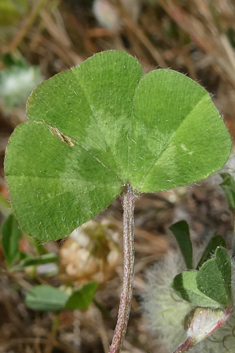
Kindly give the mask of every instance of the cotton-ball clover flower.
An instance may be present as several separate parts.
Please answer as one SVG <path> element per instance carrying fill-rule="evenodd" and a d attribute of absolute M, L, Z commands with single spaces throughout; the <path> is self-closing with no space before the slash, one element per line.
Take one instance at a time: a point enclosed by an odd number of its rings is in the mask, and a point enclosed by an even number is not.
<path fill-rule="evenodd" d="M 182 255 L 178 252 L 169 251 L 162 261 L 154 265 L 147 273 L 147 283 L 146 292 L 143 298 L 143 307 L 144 313 L 148 321 L 148 326 L 151 332 L 158 335 L 160 341 L 159 344 L 161 352 L 170 353 L 175 350 L 178 353 L 183 351 L 177 349 L 182 343 L 186 341 L 187 336 L 186 332 L 188 328 L 188 335 L 192 335 L 198 341 L 203 340 L 188 350 L 191 353 L 235 353 L 235 314 L 232 307 L 228 315 L 228 320 L 225 312 L 219 309 L 203 308 L 199 308 L 192 304 L 181 299 L 176 295 L 171 286 L 172 281 L 175 276 L 185 270 L 185 265 L 182 258 Z M 234 287 L 235 269 L 235 262 L 232 262 L 233 281 L 232 282 Z M 190 328 L 185 327 L 191 314 Z M 221 319 L 226 321 L 219 329 Z M 235 302 L 235 291 L 233 287 L 233 302 Z M 214 331 L 214 327 L 216 329 L 214 333 L 203 339 L 209 333 Z M 192 316 L 194 317 L 192 322 Z"/>
<path fill-rule="evenodd" d="M 61 281 L 68 282 L 73 281 L 75 287 L 91 281 L 95 281 L 102 283 L 112 278 L 115 274 L 115 270 L 121 259 L 121 254 L 116 243 L 119 237 L 118 229 L 116 229 L 114 225 L 106 222 L 101 224 L 93 220 L 91 220 L 86 223 L 72 232 L 69 238 L 66 239 L 60 249 L 60 266 L 59 277 Z"/>

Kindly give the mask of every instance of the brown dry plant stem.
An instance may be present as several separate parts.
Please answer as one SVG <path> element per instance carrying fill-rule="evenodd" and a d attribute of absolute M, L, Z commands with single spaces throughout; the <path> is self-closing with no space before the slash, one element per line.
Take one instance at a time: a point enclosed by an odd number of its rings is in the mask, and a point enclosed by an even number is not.
<path fill-rule="evenodd" d="M 55 313 L 57 314 L 54 314 L 52 326 L 50 334 L 48 343 L 45 349 L 45 353 L 52 353 L 52 352 L 54 345 L 56 337 L 56 335 L 59 325 L 60 320 L 59 317 L 60 313 Z"/>
<path fill-rule="evenodd" d="M 233 233 L 235 236 L 235 210 L 234 210 L 230 207 L 231 216 L 232 220 L 232 225 Z M 232 242 L 232 253 L 231 255 L 233 259 L 235 255 L 235 238 L 233 235 Z"/>
<path fill-rule="evenodd" d="M 143 30 L 137 24 L 128 14 L 123 6 L 123 5 L 120 0 L 111 0 L 111 4 L 114 4 L 122 19 L 127 28 L 128 28 L 145 47 L 149 52 L 156 62 L 161 68 L 167 68 L 168 66 L 164 60 L 161 54 L 158 50 L 151 42 L 145 34 Z"/>
<path fill-rule="evenodd" d="M 18 47 L 30 28 L 31 28 L 33 24 L 37 18 L 39 14 L 41 9 L 45 6 L 48 0 L 38 0 L 35 5 L 32 9 L 29 15 L 25 20 L 22 25 L 17 35 L 16 36 L 10 44 L 6 52 L 10 52 L 14 50 L 14 49 Z"/>
<path fill-rule="evenodd" d="M 136 197 L 132 188 L 128 183 L 124 192 L 123 197 L 123 250 L 124 256 L 123 265 L 124 269 L 123 280 L 123 287 L 120 302 L 117 322 L 112 342 L 109 353 L 119 353 L 122 347 L 123 341 L 126 333 L 129 316 L 131 305 L 132 294 L 134 273 L 134 209 Z"/>

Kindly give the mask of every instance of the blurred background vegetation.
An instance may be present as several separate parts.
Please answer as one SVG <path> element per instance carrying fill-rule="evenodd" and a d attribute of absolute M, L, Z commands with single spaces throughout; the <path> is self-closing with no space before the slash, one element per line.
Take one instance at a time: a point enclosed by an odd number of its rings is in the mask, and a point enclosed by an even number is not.
<path fill-rule="evenodd" d="M 173 68 L 196 80 L 209 91 L 233 138 L 235 133 L 235 0 L 40 0 L 0 0 L 0 213 L 0 222 L 5 221 L 11 212 L 8 206 L 8 193 L 4 178 L 3 162 L 8 139 L 16 126 L 26 120 L 25 107 L 28 95 L 37 84 L 59 72 L 79 64 L 88 57 L 100 51 L 112 49 L 124 50 L 137 57 L 146 72 L 159 68 Z M 3 243 L 0 252 L 0 353 L 21 352 L 50 353 L 71 352 L 96 353 L 107 352 L 115 325 L 122 282 L 122 212 L 120 201 L 116 200 L 109 208 L 81 229 L 76 231 L 65 241 L 39 245 L 25 234 L 18 235 L 16 256 L 6 256 Z M 155 261 L 162 257 L 169 247 L 175 245 L 169 234 L 168 226 L 179 219 L 186 219 L 190 225 L 195 245 L 199 244 L 215 230 L 227 240 L 233 228 L 232 218 L 225 198 L 215 178 L 209 181 L 157 195 L 147 195 L 138 200 L 136 207 L 136 273 L 130 323 L 123 351 L 137 353 L 152 351 L 165 353 L 158 345 L 157 333 L 153 337 L 147 330 L 147 324 L 141 310 L 141 296 L 145 288 L 145 270 Z M 49 284 L 67 291 L 78 288 L 92 280 L 99 283 L 95 298 L 88 310 L 64 310 L 59 313 L 33 311 L 25 306 L 25 294 L 39 284 Z M 234 158 L 230 164 L 230 170 L 235 171 Z M 9 269 L 9 262 L 14 266 Z"/>

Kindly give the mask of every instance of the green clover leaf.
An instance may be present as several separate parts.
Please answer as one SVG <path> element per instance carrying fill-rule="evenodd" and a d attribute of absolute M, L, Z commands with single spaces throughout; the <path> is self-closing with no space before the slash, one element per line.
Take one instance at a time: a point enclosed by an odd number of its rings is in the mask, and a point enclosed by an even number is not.
<path fill-rule="evenodd" d="M 178 296 L 187 301 L 199 306 L 211 307 L 212 308 L 221 307 L 228 308 L 232 306 L 232 301 L 231 282 L 232 278 L 231 261 L 226 249 L 218 246 L 215 252 L 215 257 L 204 262 L 198 271 L 184 271 L 175 277 L 172 283 L 172 287 Z"/>
<path fill-rule="evenodd" d="M 205 295 L 211 299 L 216 301 L 223 306 L 227 307 L 231 306 L 232 300 L 231 284 L 232 276 L 231 260 L 225 248 L 221 247 L 217 247 L 215 254 L 215 257 L 207 261 L 200 267 L 196 280 L 198 289 Z"/>
<path fill-rule="evenodd" d="M 192 183 L 207 176 L 223 167 L 230 153 L 231 143 L 228 133 L 218 112 L 212 102 L 209 94 L 200 85 L 183 75 L 171 70 L 157 70 L 145 75 L 138 61 L 133 57 L 122 51 L 108 51 L 95 55 L 78 66 L 54 76 L 37 87 L 30 96 L 27 107 L 28 122 L 22 124 L 16 128 L 9 142 L 6 155 L 5 173 L 9 188 L 12 206 L 22 228 L 29 234 L 42 241 L 54 240 L 64 237 L 77 227 L 103 210 L 121 193 L 124 186 L 129 183 L 136 192 L 154 192 Z"/>

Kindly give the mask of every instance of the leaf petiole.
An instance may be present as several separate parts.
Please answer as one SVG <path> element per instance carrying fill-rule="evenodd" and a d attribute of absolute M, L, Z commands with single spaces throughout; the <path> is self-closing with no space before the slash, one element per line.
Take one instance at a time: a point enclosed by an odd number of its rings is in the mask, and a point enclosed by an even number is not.
<path fill-rule="evenodd" d="M 123 251 L 124 255 L 123 264 L 124 269 L 123 280 L 123 288 L 121 296 L 118 314 L 118 318 L 112 342 L 109 353 L 119 353 L 122 347 L 122 344 L 126 333 L 130 310 L 131 306 L 132 292 L 133 288 L 134 270 L 134 209 L 136 197 L 134 192 L 130 184 L 128 184 L 123 194 Z"/>

